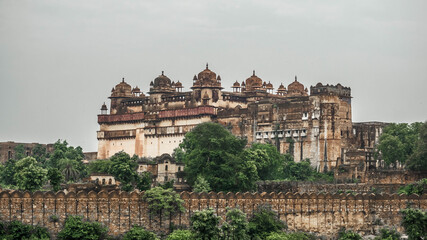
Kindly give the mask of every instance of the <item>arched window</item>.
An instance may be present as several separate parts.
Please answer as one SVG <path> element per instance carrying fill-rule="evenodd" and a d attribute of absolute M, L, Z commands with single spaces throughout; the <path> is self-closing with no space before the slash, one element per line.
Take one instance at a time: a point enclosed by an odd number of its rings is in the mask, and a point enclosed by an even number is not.
<path fill-rule="evenodd" d="M 168 171 L 168 165 L 165 165 L 165 171 Z"/>
<path fill-rule="evenodd" d="M 102 185 L 105 185 L 106 182 L 104 177 L 102 180 Z"/>
<path fill-rule="evenodd" d="M 112 179 L 110 177 L 109 182 L 109 183 L 107 184 L 112 185 Z"/>
<path fill-rule="evenodd" d="M 181 171 L 181 167 L 178 167 L 178 171 Z"/>

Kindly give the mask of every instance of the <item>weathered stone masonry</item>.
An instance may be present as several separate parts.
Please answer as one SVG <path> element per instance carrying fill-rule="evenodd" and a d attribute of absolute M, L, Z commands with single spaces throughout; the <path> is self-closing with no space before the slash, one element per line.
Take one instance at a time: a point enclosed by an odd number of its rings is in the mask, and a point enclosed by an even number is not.
<path fill-rule="evenodd" d="M 85 191 L 64 193 L 38 192 L 33 193 L 16 191 L 11 192 L 3 191 L 0 195 L 0 221 L 18 220 L 28 224 L 38 225 L 46 227 L 54 234 L 61 230 L 65 219 L 67 215 L 80 215 L 91 221 L 97 221 L 108 227 L 110 234 L 117 235 L 125 233 L 133 225 L 141 225 L 150 230 L 159 231 L 167 231 L 171 222 L 175 225 L 189 225 L 189 217 L 195 211 L 210 207 L 214 209 L 219 216 L 224 219 L 228 207 L 238 207 L 250 217 L 258 205 L 265 203 L 271 204 L 272 208 L 278 212 L 280 219 L 286 222 L 290 230 L 298 230 L 319 233 L 323 235 L 333 235 L 342 227 L 364 233 L 370 233 L 376 228 L 380 228 L 385 225 L 394 226 L 401 230 L 400 224 L 401 220 L 400 210 L 405 208 L 409 205 L 416 208 L 427 209 L 427 195 L 418 196 L 414 195 L 409 196 L 392 194 L 376 195 L 359 194 L 355 195 L 331 194 L 255 193 L 216 193 L 202 194 L 182 192 L 181 196 L 185 203 L 185 212 L 172 217 L 168 216 L 151 217 L 148 212 L 148 206 L 142 199 L 143 193 L 135 192 L 128 193 L 119 191 L 103 192 Z M 58 222 L 51 221 L 53 214 L 59 218 Z"/>

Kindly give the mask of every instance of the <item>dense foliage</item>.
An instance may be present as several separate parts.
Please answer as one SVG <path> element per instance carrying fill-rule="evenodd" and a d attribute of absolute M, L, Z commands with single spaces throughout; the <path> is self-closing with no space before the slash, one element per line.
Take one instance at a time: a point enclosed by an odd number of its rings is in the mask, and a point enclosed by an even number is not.
<path fill-rule="evenodd" d="M 276 213 L 272 210 L 270 205 L 259 205 L 251 218 L 249 222 L 249 232 L 248 232 L 252 239 L 264 239 L 272 233 L 276 232 L 280 232 L 287 228 L 286 224 L 279 219 Z"/>
<path fill-rule="evenodd" d="M 376 154 L 377 158 L 381 154 L 383 160 L 388 164 L 393 164 L 395 167 L 397 162 L 407 165 L 408 168 L 414 170 L 427 170 L 427 122 L 424 123 L 416 122 L 411 124 L 403 123 L 397 124 L 393 123 L 384 128 L 384 132 L 380 137 Z"/>
<path fill-rule="evenodd" d="M 380 229 L 380 235 L 374 238 L 376 239 L 373 240 L 400 240 L 401 234 L 394 229 L 382 228 L 384 229 Z"/>
<path fill-rule="evenodd" d="M 33 226 L 24 224 L 18 221 L 13 221 L 9 223 L 0 222 L 0 238 L 6 240 L 11 240 L 20 239 L 24 240 L 29 239 L 50 239 L 50 235 L 46 228 L 44 228 L 37 226 Z"/>
<path fill-rule="evenodd" d="M 123 236 L 123 240 L 158 240 L 159 238 L 153 233 L 148 231 L 141 227 L 137 226 L 134 226 Z"/>
<path fill-rule="evenodd" d="M 403 215 L 402 224 L 402 225 L 405 229 L 406 234 L 408 235 L 408 239 L 410 240 L 427 239 L 427 212 L 422 210 L 408 208 L 401 211 Z"/>
<path fill-rule="evenodd" d="M 314 240 L 316 239 L 315 236 L 311 235 L 312 234 L 301 232 L 293 232 L 289 233 L 283 232 L 273 232 L 267 236 L 266 240 Z"/>
<path fill-rule="evenodd" d="M 143 200 L 147 202 L 150 212 L 150 214 L 155 215 L 161 215 L 159 214 L 167 215 L 176 213 L 184 211 L 183 202 L 179 195 L 170 188 L 166 189 L 159 187 L 155 187 L 148 190 L 144 193 Z"/>
<path fill-rule="evenodd" d="M 57 238 L 60 240 L 93 240 L 104 239 L 107 235 L 107 228 L 103 227 L 100 223 L 96 222 L 83 221 L 81 216 L 75 216 L 69 215 L 66 220 L 63 228 L 58 234 Z"/>
<path fill-rule="evenodd" d="M 351 231 L 347 231 L 344 229 L 339 232 L 338 240 L 362 240 L 362 238 L 358 233 Z"/>
<path fill-rule="evenodd" d="M 167 240 L 183 240 L 194 239 L 193 233 L 189 230 L 176 230 L 171 233 L 171 235 L 170 233 L 166 239 Z"/>
<path fill-rule="evenodd" d="M 196 180 L 193 187 L 193 192 L 199 192 L 197 193 L 205 192 L 207 192 L 206 193 L 211 191 L 211 189 L 210 185 L 203 176 L 199 175 Z"/>
<path fill-rule="evenodd" d="M 253 161 L 257 168 L 258 177 L 262 180 L 270 180 L 279 179 L 282 177 L 282 173 L 283 165 L 285 160 L 284 156 L 280 154 L 276 147 L 270 144 L 253 143 L 251 147 L 243 150 L 242 156 L 245 161 Z"/>
<path fill-rule="evenodd" d="M 246 144 L 246 140 L 238 138 L 233 135 L 219 124 L 213 123 L 203 123 L 195 127 L 191 132 L 187 133 L 183 141 L 180 145 L 184 152 L 184 161 L 186 166 L 185 170 L 187 181 L 192 186 L 200 174 L 208 181 L 213 191 L 245 191 L 255 189 L 255 182 L 258 178 L 256 165 L 254 161 L 246 161 L 240 156 Z"/>
<path fill-rule="evenodd" d="M 202 240 L 215 240 L 220 238 L 220 229 L 218 225 L 220 220 L 220 218 L 214 213 L 213 209 L 209 208 L 211 209 L 207 209 L 200 211 L 195 211 L 191 217 L 191 227 L 195 238 Z"/>
<path fill-rule="evenodd" d="M 423 194 L 425 189 L 427 189 L 427 178 L 425 178 L 415 183 L 409 184 L 405 186 L 399 188 L 398 193 L 399 194 L 404 194 L 409 195 L 414 194 L 421 195 Z"/>
<path fill-rule="evenodd" d="M 249 239 L 249 233 L 248 235 L 249 225 L 245 213 L 238 209 L 228 209 L 226 216 L 226 220 L 223 224 L 222 227 L 223 239 L 239 239 L 244 240 Z"/>

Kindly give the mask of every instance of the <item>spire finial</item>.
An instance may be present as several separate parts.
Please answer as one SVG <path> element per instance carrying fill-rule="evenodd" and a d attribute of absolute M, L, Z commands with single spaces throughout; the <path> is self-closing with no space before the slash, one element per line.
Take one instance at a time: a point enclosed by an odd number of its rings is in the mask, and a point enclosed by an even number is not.
<path fill-rule="evenodd" d="M 255 70 L 253 70 L 253 76 L 255 76 Z"/>
<path fill-rule="evenodd" d="M 297 81 L 297 76 L 295 74 L 295 81 Z"/>
<path fill-rule="evenodd" d="M 208 63 L 206 63 L 206 69 L 208 69 Z"/>
<path fill-rule="evenodd" d="M 122 79 L 122 82 L 124 82 L 124 76 Z"/>
<path fill-rule="evenodd" d="M 161 75 L 164 76 L 164 71 L 163 72 L 162 70 Z"/>

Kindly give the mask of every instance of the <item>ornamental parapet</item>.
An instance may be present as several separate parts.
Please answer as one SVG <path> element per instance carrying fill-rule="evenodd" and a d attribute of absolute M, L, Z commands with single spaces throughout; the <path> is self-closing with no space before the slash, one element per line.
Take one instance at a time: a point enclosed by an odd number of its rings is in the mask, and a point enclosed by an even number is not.
<path fill-rule="evenodd" d="M 143 112 L 139 113 L 127 114 L 107 115 L 98 115 L 98 122 L 99 124 L 106 123 L 113 123 L 135 121 L 139 121 L 144 120 L 145 116 Z"/>
<path fill-rule="evenodd" d="M 168 118 L 185 117 L 189 116 L 206 115 L 217 115 L 217 109 L 216 107 L 208 106 L 203 106 L 201 107 L 172 110 L 164 110 L 160 111 L 158 117 L 161 118 Z"/>

